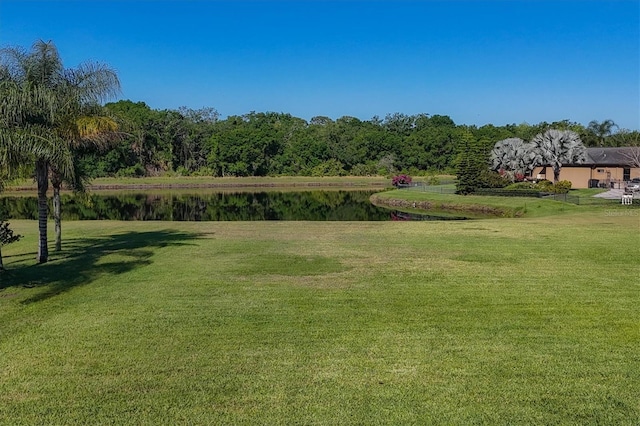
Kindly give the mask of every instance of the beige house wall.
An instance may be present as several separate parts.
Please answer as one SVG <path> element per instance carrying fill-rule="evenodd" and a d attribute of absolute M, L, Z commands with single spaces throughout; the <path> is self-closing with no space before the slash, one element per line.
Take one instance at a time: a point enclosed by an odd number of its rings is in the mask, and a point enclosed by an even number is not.
<path fill-rule="evenodd" d="M 561 169 L 560 180 L 567 180 L 572 182 L 572 188 L 576 189 L 589 187 L 589 180 L 597 178 L 600 182 L 611 181 L 618 183 L 623 181 L 624 167 L 615 167 L 597 166 L 593 168 L 589 167 L 572 167 L 566 166 Z M 531 176 L 535 178 L 543 177 L 545 169 L 546 169 L 546 179 L 553 182 L 553 171 L 552 167 L 535 167 Z M 640 178 L 640 168 L 631 168 L 630 178 Z"/>

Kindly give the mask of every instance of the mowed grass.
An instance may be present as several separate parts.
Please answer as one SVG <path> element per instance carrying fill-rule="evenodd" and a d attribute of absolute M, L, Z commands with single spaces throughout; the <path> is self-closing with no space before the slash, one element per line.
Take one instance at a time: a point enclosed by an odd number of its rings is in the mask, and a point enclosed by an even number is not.
<path fill-rule="evenodd" d="M 536 218 L 443 222 L 205 222 L 64 222 L 64 250 L 45 265 L 34 265 L 37 223 L 12 220 L 12 227 L 27 237 L 2 249 L 7 271 L 0 273 L 0 424 L 594 424 L 638 425 L 640 412 L 640 218 L 631 211 L 615 210 Z"/>
<path fill-rule="evenodd" d="M 393 200 L 404 200 L 408 206 L 414 201 L 420 211 L 420 205 L 426 203 L 431 206 L 426 210 L 437 210 L 455 212 L 463 212 L 473 214 L 487 214 L 500 217 L 536 217 L 553 216 L 574 213 L 591 211 L 601 215 L 622 210 L 624 215 L 630 213 L 636 217 L 640 212 L 636 206 L 620 206 L 620 200 L 602 200 L 595 199 L 601 203 L 588 202 L 584 204 L 600 204 L 586 206 L 532 197 L 479 196 L 475 195 L 460 195 L 447 193 L 425 192 L 414 190 L 392 190 L 375 194 L 372 197 L 374 204 L 385 204 Z M 583 191 L 576 194 L 589 194 Z M 595 195 L 597 191 L 590 194 Z"/>

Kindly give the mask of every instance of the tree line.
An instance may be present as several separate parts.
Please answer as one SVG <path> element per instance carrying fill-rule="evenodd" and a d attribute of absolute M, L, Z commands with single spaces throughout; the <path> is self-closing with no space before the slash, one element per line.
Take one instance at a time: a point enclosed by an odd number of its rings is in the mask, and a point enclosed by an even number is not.
<path fill-rule="evenodd" d="M 153 109 L 143 102 L 121 101 L 106 104 L 105 109 L 120 122 L 123 138 L 102 152 L 88 147 L 79 156 L 79 165 L 89 177 L 115 176 L 124 177 L 166 175 L 203 175 L 216 177 L 298 175 L 306 176 L 385 175 L 402 172 L 414 175 L 428 173 L 454 173 L 466 144 L 472 141 L 487 164 L 490 152 L 497 141 L 513 138 L 528 140 L 549 129 L 572 131 L 578 135 L 586 146 L 624 146 L 639 133 L 617 129 L 613 121 L 592 122 L 586 126 L 567 120 L 549 123 L 471 126 L 456 124 L 449 116 L 441 115 L 395 113 L 365 120 L 345 115 L 335 120 L 325 116 L 315 116 L 308 121 L 287 113 L 269 112 L 251 112 L 222 119 L 214 108 L 165 110 Z"/>

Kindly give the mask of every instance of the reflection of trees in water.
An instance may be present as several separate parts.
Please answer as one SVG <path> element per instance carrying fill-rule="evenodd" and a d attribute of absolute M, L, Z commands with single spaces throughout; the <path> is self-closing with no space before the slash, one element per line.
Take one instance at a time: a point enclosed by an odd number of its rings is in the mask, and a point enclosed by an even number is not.
<path fill-rule="evenodd" d="M 124 193 L 112 195 L 93 194 L 83 199 L 66 194 L 62 198 L 62 216 L 64 220 L 152 220 L 197 221 L 248 221 L 271 220 L 307 220 L 311 221 L 340 220 L 368 221 L 389 220 L 389 211 L 372 205 L 369 201 L 372 191 L 325 191 L 319 190 L 298 192 L 260 192 L 189 194 Z M 37 219 L 37 201 L 35 197 L 1 197 L 0 202 L 0 216 L 12 219 Z"/>

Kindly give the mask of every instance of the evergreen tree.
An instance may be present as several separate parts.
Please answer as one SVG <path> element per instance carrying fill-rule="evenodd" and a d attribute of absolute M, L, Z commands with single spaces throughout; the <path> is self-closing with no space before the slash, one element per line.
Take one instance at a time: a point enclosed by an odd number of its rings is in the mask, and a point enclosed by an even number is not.
<path fill-rule="evenodd" d="M 478 141 L 468 129 L 463 131 L 458 147 L 457 176 L 456 193 L 464 195 L 474 193 L 478 188 L 482 187 L 482 177 L 483 173 L 487 168 L 488 161 L 487 154 Z"/>

